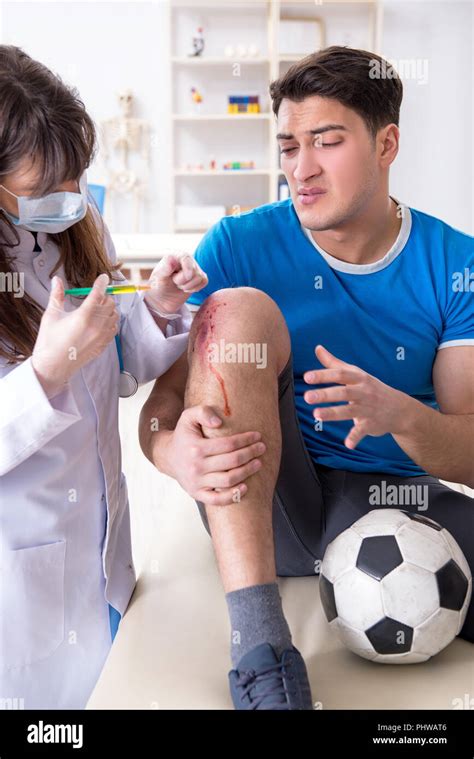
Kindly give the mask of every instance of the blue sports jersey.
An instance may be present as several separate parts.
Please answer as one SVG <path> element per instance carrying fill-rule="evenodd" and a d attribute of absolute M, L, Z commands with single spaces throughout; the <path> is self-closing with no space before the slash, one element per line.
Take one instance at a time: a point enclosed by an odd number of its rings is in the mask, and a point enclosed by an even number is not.
<path fill-rule="evenodd" d="M 353 425 L 352 421 L 327 422 L 317 423 L 312 414 L 314 407 L 304 402 L 303 393 L 311 387 L 303 381 L 303 373 L 310 369 L 323 368 L 313 351 L 320 343 L 337 357 L 361 368 L 382 381 L 433 408 L 437 408 L 432 379 L 432 368 L 438 350 L 448 346 L 474 345 L 474 239 L 427 214 L 402 206 L 402 223 L 396 242 L 383 258 L 371 264 L 351 264 L 338 260 L 317 246 L 310 233 L 301 226 L 290 199 L 260 207 L 238 217 L 225 217 L 205 235 L 196 252 L 196 259 L 209 278 L 208 286 L 190 297 L 189 304 L 201 304 L 209 294 L 223 288 L 248 286 L 260 289 L 274 299 L 284 315 L 291 338 L 294 368 L 296 410 L 306 446 L 314 461 L 335 469 L 381 472 L 410 476 L 426 473 L 397 445 L 392 435 L 366 436 L 353 451 L 345 447 L 344 440 Z"/>

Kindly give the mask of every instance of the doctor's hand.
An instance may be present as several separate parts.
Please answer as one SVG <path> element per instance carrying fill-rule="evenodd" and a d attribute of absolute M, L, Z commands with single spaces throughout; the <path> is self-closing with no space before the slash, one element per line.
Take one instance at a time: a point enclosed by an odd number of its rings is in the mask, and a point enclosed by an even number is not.
<path fill-rule="evenodd" d="M 165 313 L 176 313 L 192 293 L 200 290 L 208 284 L 208 277 L 202 270 L 192 256 L 186 253 L 171 253 L 164 256 L 153 270 L 148 283 L 153 288 L 145 293 L 144 299 L 150 308 Z"/>
<path fill-rule="evenodd" d="M 181 415 L 174 430 L 167 433 L 167 440 L 164 456 L 167 464 L 161 470 L 175 479 L 191 497 L 208 505 L 225 506 L 239 501 L 248 489 L 244 481 L 263 466 L 259 458 L 266 449 L 259 432 L 253 431 L 220 437 L 204 438 L 202 428 L 217 429 L 222 423 L 219 413 L 211 406 L 198 405 L 184 410 Z"/>
<path fill-rule="evenodd" d="M 95 281 L 92 290 L 77 309 L 68 312 L 64 311 L 64 287 L 61 279 L 57 275 L 53 278 L 49 301 L 42 318 L 32 356 L 32 366 L 47 395 L 51 397 L 61 391 L 72 375 L 90 361 L 99 356 L 118 331 L 119 318 L 113 298 L 104 293 L 110 279 L 107 274 L 101 274 Z"/>
<path fill-rule="evenodd" d="M 307 390 L 304 395 L 305 401 L 310 404 L 344 402 L 344 405 L 331 406 L 313 409 L 313 416 L 324 423 L 328 421 L 353 420 L 354 424 L 345 439 L 345 446 L 353 450 L 365 436 L 380 436 L 386 434 L 397 434 L 400 430 L 406 407 L 406 394 L 387 385 L 358 367 L 340 360 L 319 344 L 315 350 L 316 356 L 325 368 L 305 372 L 303 379 L 309 384 L 329 384 L 333 386 L 315 390 Z"/>

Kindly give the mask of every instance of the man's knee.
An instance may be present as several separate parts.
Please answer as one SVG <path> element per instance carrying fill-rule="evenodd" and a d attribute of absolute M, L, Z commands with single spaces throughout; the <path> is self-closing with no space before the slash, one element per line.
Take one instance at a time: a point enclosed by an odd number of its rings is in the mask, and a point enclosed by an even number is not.
<path fill-rule="evenodd" d="M 246 344 L 263 344 L 270 347 L 275 357 L 278 374 L 287 363 L 291 349 L 291 342 L 286 322 L 283 315 L 275 301 L 263 291 L 252 287 L 239 287 L 222 289 L 213 293 L 204 301 L 195 317 L 190 334 L 188 354 L 191 358 L 196 348 L 200 349 L 210 342 L 223 339 L 228 343 L 238 343 L 242 340 Z"/>

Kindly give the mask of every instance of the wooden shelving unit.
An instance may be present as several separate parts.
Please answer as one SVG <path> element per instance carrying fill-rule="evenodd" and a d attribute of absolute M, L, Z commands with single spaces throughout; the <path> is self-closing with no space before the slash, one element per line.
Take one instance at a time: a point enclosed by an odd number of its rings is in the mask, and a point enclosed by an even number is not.
<path fill-rule="evenodd" d="M 207 225 L 176 224 L 175 209 L 177 205 L 200 205 L 247 206 L 264 204 L 278 199 L 278 183 L 282 175 L 276 142 L 276 125 L 268 93 L 268 85 L 303 56 L 278 53 L 280 18 L 322 18 L 325 31 L 324 45 L 340 44 L 380 51 L 382 22 L 382 9 L 380 0 L 326 0 L 321 4 L 308 0 L 254 0 L 250 2 L 231 0 L 169 0 L 170 62 L 171 89 L 173 93 L 171 112 L 171 142 L 169 146 L 172 164 L 170 180 L 170 231 L 205 232 Z M 226 95 L 259 94 L 262 113 L 228 114 L 226 110 Z M 201 57 L 189 57 L 192 36 L 199 25 L 204 28 L 205 48 Z M 239 43 L 253 44 L 259 49 L 255 56 L 227 56 L 224 49 L 230 44 L 237 50 Z M 239 160 L 256 162 L 254 170 L 222 170 L 222 162 Z M 191 85 L 203 93 L 203 101 L 198 110 L 193 104 L 190 93 Z M 217 168 L 210 169 L 211 157 L 216 161 Z"/>
<path fill-rule="evenodd" d="M 181 56 L 173 56 L 170 61 L 175 64 L 203 66 L 225 65 L 229 66 L 229 63 L 234 63 L 250 65 L 256 65 L 269 64 L 270 60 L 267 58 L 261 57 L 253 58 L 249 57 L 245 58 L 231 57 L 201 57 L 193 58 Z"/>
<path fill-rule="evenodd" d="M 270 169 L 251 169 L 229 170 L 222 170 L 216 169 L 214 170 L 174 170 L 174 176 L 188 176 L 207 177 L 205 176 L 232 177 L 245 175 L 262 176 L 266 176 L 272 173 Z"/>
<path fill-rule="evenodd" d="M 249 121 L 254 120 L 270 120 L 270 114 L 266 113 L 231 114 L 223 114 L 173 114 L 172 118 L 175 121 L 217 121 L 227 120 L 234 122 L 241 120 Z"/>

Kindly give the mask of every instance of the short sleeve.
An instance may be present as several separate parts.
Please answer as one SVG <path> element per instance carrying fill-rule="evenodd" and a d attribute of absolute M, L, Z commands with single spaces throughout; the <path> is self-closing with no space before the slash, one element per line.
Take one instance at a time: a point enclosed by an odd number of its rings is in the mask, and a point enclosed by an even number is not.
<path fill-rule="evenodd" d="M 443 329 L 438 348 L 452 347 L 466 345 L 474 346 L 474 240 L 471 248 L 461 265 L 456 265 L 451 273 L 451 288 L 444 317 Z"/>
<path fill-rule="evenodd" d="M 200 306 L 205 299 L 212 293 L 224 288 L 235 287 L 237 283 L 233 257 L 231 240 L 224 221 L 220 221 L 209 230 L 203 238 L 195 252 L 195 259 L 201 268 L 207 275 L 209 281 L 206 287 L 196 293 L 192 294 L 186 303 Z"/>

